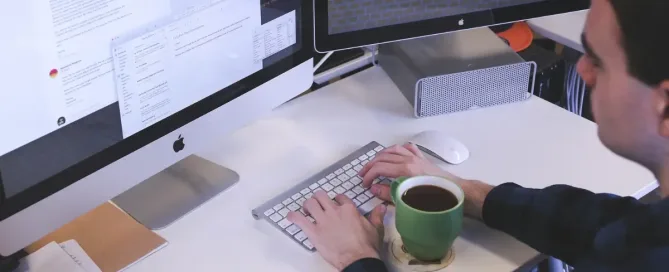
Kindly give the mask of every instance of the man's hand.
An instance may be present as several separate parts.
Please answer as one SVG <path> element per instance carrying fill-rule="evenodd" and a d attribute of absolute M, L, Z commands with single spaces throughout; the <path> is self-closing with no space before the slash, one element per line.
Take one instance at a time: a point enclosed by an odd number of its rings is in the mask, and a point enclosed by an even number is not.
<path fill-rule="evenodd" d="M 426 175 L 443 177 L 458 182 L 462 179 L 443 170 L 428 160 L 420 150 L 413 144 L 409 143 L 402 146 L 396 145 L 383 150 L 377 154 L 375 158 L 363 167 L 359 174 L 363 179 L 363 187 L 368 187 L 372 184 L 373 180 L 381 176 L 390 178 L 407 177 L 412 177 L 422 175 Z M 371 189 L 372 193 L 382 200 L 388 201 L 392 201 L 390 195 L 390 187 L 386 185 L 375 184 Z"/>
<path fill-rule="evenodd" d="M 338 202 L 332 201 L 322 190 L 315 193 L 313 197 L 304 202 L 305 212 L 313 217 L 316 223 L 312 223 L 299 212 L 292 212 L 288 214 L 288 220 L 300 227 L 324 259 L 340 271 L 356 261 L 365 258 L 379 258 L 378 250 L 383 237 L 383 219 L 386 209 L 384 205 L 377 206 L 371 213 L 368 220 L 361 215 L 352 201 L 347 196 L 339 195 L 334 199 Z"/>
<path fill-rule="evenodd" d="M 393 146 L 382 151 L 360 171 L 359 175 L 363 177 L 363 187 L 368 187 L 372 184 L 373 180 L 381 176 L 392 178 L 405 177 L 410 177 L 422 175 L 439 176 L 450 180 L 458 184 L 465 193 L 464 211 L 467 216 L 481 220 L 482 218 L 482 207 L 488 194 L 494 187 L 479 181 L 463 179 L 441 169 L 426 159 L 422 152 L 413 144 L 406 144 L 402 146 Z M 389 185 L 374 184 L 371 188 L 371 192 L 380 199 L 391 202 L 390 189 Z"/>

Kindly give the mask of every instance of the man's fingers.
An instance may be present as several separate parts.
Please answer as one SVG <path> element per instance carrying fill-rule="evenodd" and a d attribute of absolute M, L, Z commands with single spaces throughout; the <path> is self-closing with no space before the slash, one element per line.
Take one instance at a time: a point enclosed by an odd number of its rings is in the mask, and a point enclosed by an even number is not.
<path fill-rule="evenodd" d="M 323 209 L 320 204 L 316 199 L 312 198 L 310 198 L 305 201 L 303 205 L 303 208 L 306 213 L 311 215 L 317 221 L 324 216 L 324 213 Z"/>
<path fill-rule="evenodd" d="M 414 155 L 420 158 L 424 158 L 424 154 L 423 153 L 415 144 L 411 143 L 408 143 L 403 146 Z"/>
<path fill-rule="evenodd" d="M 399 165 L 395 164 L 388 163 L 382 162 L 378 162 L 373 165 L 370 170 L 365 173 L 363 177 L 363 187 L 369 187 L 372 183 L 374 179 L 380 176 L 391 177 L 396 177 L 401 176 L 399 172 Z"/>
<path fill-rule="evenodd" d="M 299 212 L 289 212 L 287 216 L 287 219 L 291 222 L 296 225 L 306 233 L 308 237 L 312 237 L 313 234 L 315 234 L 315 228 L 314 230 L 315 225 Z"/>
<path fill-rule="evenodd" d="M 372 185 L 371 190 L 372 194 L 373 194 L 380 199 L 385 201 L 392 202 L 392 199 L 390 193 L 390 187 L 389 185 L 381 184 L 376 184 Z"/>
<path fill-rule="evenodd" d="M 341 205 L 348 204 L 352 204 L 354 205 L 353 201 L 348 197 L 340 194 L 335 197 L 335 200 Z"/>
<path fill-rule="evenodd" d="M 376 157 L 364 166 L 359 173 L 359 176 L 363 176 L 377 163 L 381 162 L 398 164 L 402 163 L 406 161 L 405 156 L 397 155 L 399 154 L 387 153 L 379 153 Z"/>
<path fill-rule="evenodd" d="M 323 190 L 319 190 L 314 194 L 313 199 L 316 199 L 324 211 L 330 210 L 334 208 L 336 204 L 332 201 L 328 195 Z"/>
<path fill-rule="evenodd" d="M 413 154 L 403 146 L 399 145 L 395 145 L 391 147 L 385 149 L 380 152 L 382 154 L 386 153 L 389 154 L 395 154 L 405 156 L 412 156 Z"/>
<path fill-rule="evenodd" d="M 386 206 L 382 204 L 379 205 L 373 209 L 369 216 L 369 220 L 370 222 L 375 228 L 379 229 L 383 228 L 383 220 L 386 210 Z"/>

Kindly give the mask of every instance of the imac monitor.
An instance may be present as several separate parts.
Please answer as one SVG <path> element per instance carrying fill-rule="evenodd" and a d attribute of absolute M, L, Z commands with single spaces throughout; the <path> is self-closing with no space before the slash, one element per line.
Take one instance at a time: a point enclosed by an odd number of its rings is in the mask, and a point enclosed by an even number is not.
<path fill-rule="evenodd" d="M 412 38 L 468 29 L 508 23 L 538 17 L 581 10 L 589 8 L 590 0 L 428 0 L 314 0 L 314 11 L 315 47 L 317 52 L 326 52 L 402 40 Z"/>
<path fill-rule="evenodd" d="M 107 1 L 87 0 L 4 1 L 0 6 L 0 31 L 3 35 L 0 53 L 0 121 L 2 134 L 0 144 L 0 255 L 9 256 L 68 222 L 111 199 L 129 192 L 163 170 L 184 161 L 216 139 L 258 118 L 308 89 L 313 82 L 311 0 L 115 0 Z M 148 197 L 145 201 L 159 201 Z"/>

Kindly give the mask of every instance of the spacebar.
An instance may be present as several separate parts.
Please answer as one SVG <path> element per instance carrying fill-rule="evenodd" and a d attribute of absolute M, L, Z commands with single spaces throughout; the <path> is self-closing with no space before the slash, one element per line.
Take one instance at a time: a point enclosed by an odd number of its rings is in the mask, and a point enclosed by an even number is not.
<path fill-rule="evenodd" d="M 361 214 L 366 215 L 370 212 L 377 206 L 380 204 L 382 204 L 384 201 L 376 197 L 375 197 L 358 207 L 359 210 Z"/>

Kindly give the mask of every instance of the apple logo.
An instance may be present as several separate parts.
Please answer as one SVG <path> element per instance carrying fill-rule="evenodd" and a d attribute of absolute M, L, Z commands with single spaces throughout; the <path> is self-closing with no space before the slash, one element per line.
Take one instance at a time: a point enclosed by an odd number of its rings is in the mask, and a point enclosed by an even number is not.
<path fill-rule="evenodd" d="M 174 152 L 177 153 L 181 151 L 185 148 L 184 138 L 181 136 L 183 135 L 179 135 L 179 138 L 174 142 L 173 147 Z"/>
<path fill-rule="evenodd" d="M 464 25 L 464 19 L 460 19 L 458 23 L 461 27 L 462 26 Z"/>

